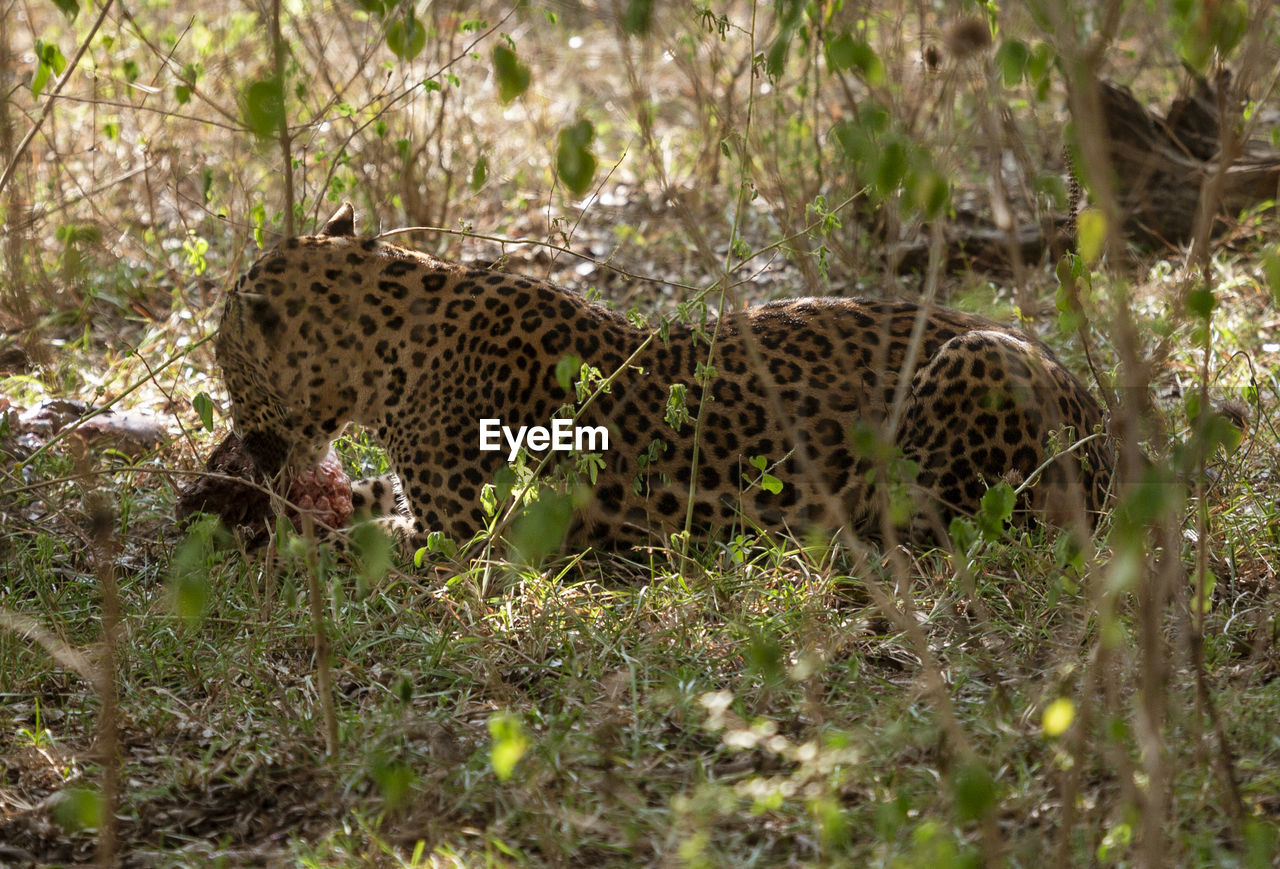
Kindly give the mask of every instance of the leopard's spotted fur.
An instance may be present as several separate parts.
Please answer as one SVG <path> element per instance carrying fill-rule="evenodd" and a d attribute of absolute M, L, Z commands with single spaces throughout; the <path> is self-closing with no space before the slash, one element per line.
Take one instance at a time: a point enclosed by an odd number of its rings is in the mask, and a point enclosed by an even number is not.
<path fill-rule="evenodd" d="M 582 415 L 580 424 L 609 426 L 612 438 L 588 504 L 577 512 L 573 542 L 603 545 L 654 540 L 683 527 L 692 491 L 692 523 L 701 532 L 743 523 L 770 530 L 847 529 L 878 537 L 883 518 L 871 486 L 876 450 L 856 450 L 850 434 L 869 425 L 882 431 L 918 327 L 918 353 L 892 443 L 917 465 L 922 517 L 974 512 L 989 483 L 1025 479 L 1040 467 L 1064 425 L 1078 437 L 1094 432 L 1103 422 L 1098 404 L 1046 347 L 1014 328 L 965 313 L 911 303 L 852 299 L 801 299 L 769 303 L 727 316 L 702 331 L 715 334 L 712 377 L 704 390 L 694 372 L 712 351 L 685 326 L 658 338 L 605 308 L 543 281 L 457 265 L 386 242 L 356 238 L 350 205 L 341 208 L 318 235 L 289 239 L 263 256 L 237 283 L 226 301 L 216 346 L 238 429 L 262 472 L 311 464 L 349 422 L 364 425 L 383 443 L 404 490 L 416 542 L 435 529 L 464 541 L 484 525 L 480 492 L 506 460 L 505 451 L 479 451 L 479 420 L 493 417 L 512 425 L 545 425 L 571 398 L 557 381 L 556 364 L 570 354 L 618 378 Z M 1100 437 L 1051 464 L 1022 506 L 1054 517 L 1099 513 L 1111 478 L 1111 455 Z M 698 460 L 692 422 L 675 431 L 664 419 L 671 384 L 684 384 L 690 413 L 701 416 Z M 779 492 L 765 491 L 750 460 L 762 455 L 784 485 Z"/>

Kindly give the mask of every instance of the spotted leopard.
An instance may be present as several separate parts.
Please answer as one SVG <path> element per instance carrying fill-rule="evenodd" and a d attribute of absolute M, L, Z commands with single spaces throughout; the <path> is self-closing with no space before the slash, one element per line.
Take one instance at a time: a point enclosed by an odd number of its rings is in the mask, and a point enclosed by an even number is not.
<path fill-rule="evenodd" d="M 614 380 L 579 414 L 578 425 L 606 428 L 610 438 L 586 502 L 578 506 L 569 535 L 573 544 L 611 546 L 661 541 L 682 528 L 713 535 L 735 527 L 769 532 L 848 531 L 877 539 L 906 517 L 887 509 L 890 476 L 919 495 L 905 533 L 929 536 L 953 516 L 974 513 L 987 487 L 1003 479 L 1017 485 L 1044 471 L 1020 496 L 1019 510 L 1058 521 L 1101 513 L 1111 479 L 1112 457 L 1101 435 L 1102 411 L 1088 392 L 1042 343 L 1010 326 L 955 310 L 903 301 L 815 298 L 771 302 L 729 314 L 698 329 L 674 325 L 661 333 L 639 328 L 614 311 L 541 280 L 455 264 L 381 240 L 357 237 L 350 204 L 339 209 L 317 235 L 288 239 L 256 261 L 227 296 L 215 348 L 230 397 L 234 424 L 261 473 L 311 467 L 351 422 L 364 426 L 383 445 L 403 493 L 403 525 L 415 546 L 434 530 L 464 542 L 486 525 L 481 491 L 507 462 L 506 450 L 480 450 L 481 420 L 498 418 L 510 426 L 547 425 L 574 396 L 565 390 L 561 360 L 573 356 Z M 683 387 L 688 419 L 677 428 L 667 417 L 673 385 Z M 356 490 L 388 499 L 395 487 L 379 479 Z"/>

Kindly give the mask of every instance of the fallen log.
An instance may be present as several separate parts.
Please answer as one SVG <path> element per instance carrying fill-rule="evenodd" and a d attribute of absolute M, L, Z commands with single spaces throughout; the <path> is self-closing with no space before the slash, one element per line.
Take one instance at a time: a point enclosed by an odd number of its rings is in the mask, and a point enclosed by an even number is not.
<path fill-rule="evenodd" d="M 1177 248 L 1191 241 L 1206 181 L 1218 172 L 1221 160 L 1228 160 L 1210 229 L 1215 238 L 1234 225 L 1237 215 L 1266 201 L 1280 199 L 1280 151 L 1258 141 L 1240 142 L 1224 156 L 1221 139 L 1222 129 L 1238 130 L 1242 126 L 1243 107 L 1226 97 L 1228 80 L 1224 75 L 1219 88 L 1199 78 L 1192 94 L 1176 98 L 1164 116 L 1141 105 L 1126 87 L 1104 80 L 1099 85 L 1110 167 L 1125 231 L 1130 240 L 1145 248 Z M 1036 264 L 1048 253 L 1058 254 L 1068 246 L 1073 224 L 1070 213 L 1049 214 L 1040 223 L 1025 221 L 1005 231 L 981 216 L 965 211 L 945 227 L 947 270 L 975 269 L 1002 272 L 1010 270 L 1014 251 L 1023 263 Z M 922 272 L 928 261 L 928 242 L 924 238 L 891 246 L 887 257 L 899 273 Z"/>
<path fill-rule="evenodd" d="M 1193 237 L 1205 181 L 1223 171 L 1220 201 L 1215 205 L 1212 231 L 1216 235 L 1227 229 L 1241 212 L 1276 197 L 1280 186 L 1280 152 L 1258 141 L 1242 142 L 1224 150 L 1221 130 L 1238 130 L 1242 124 L 1242 109 L 1225 95 L 1229 90 L 1225 76 L 1220 88 L 1198 79 L 1194 95 L 1176 99 L 1165 117 L 1145 110 L 1128 89 L 1104 80 L 1099 87 L 1108 137 L 1108 151 L 1127 233 L 1136 240 L 1152 244 L 1183 245 Z"/>

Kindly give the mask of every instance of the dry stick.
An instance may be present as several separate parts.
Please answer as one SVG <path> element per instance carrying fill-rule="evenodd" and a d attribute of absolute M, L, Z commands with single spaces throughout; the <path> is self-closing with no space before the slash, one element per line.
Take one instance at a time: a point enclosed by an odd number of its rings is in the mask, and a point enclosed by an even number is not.
<path fill-rule="evenodd" d="M 879 609 L 908 637 L 920 656 L 926 689 L 933 698 L 940 724 L 957 753 L 966 759 L 976 756 L 955 713 L 939 664 L 933 655 L 923 631 L 910 613 L 909 595 L 905 602 L 905 612 L 896 606 L 889 591 L 869 574 L 864 581 Z M 759 373 L 767 395 L 779 418 L 786 421 L 787 432 L 793 443 L 800 442 L 791 419 L 781 404 L 776 386 L 769 374 L 751 329 L 742 333 L 748 339 L 745 344 L 752 365 Z M 677 198 L 677 211 L 704 258 L 714 260 L 699 224 Z M 931 247 L 928 299 L 935 293 L 941 269 L 942 233 L 937 227 Z M 920 335 L 927 312 L 923 305 L 904 361 L 913 369 L 920 348 Z M 988 820 L 984 827 L 984 847 L 988 857 L 998 855 L 1002 850 L 997 825 Z M 867 550 L 864 543 L 845 526 L 840 535 L 845 545 L 865 563 Z M 642 137 L 660 178 L 665 174 L 650 130 L 642 123 Z M 798 450 L 797 455 L 802 471 L 821 478 L 821 471 L 813 466 L 806 451 Z M 634 101 L 641 106 L 638 79 L 628 54 L 627 59 Z M 905 402 L 903 380 L 899 380 L 899 394 L 895 398 L 895 417 Z M 905 578 L 908 573 L 898 552 L 894 572 Z M 843 508 L 828 491 L 825 498 L 836 511 Z M 896 529 L 889 527 L 886 539 L 892 541 L 896 536 Z M 728 270 L 726 266 L 722 293 L 728 289 Z M 891 559 L 898 550 L 890 546 Z M 905 589 L 908 584 L 904 581 L 899 584 Z M 909 373 L 902 378 L 909 381 Z"/>
<path fill-rule="evenodd" d="M 1207 583 L 1209 519 L 1205 487 L 1207 454 L 1202 449 L 1198 458 L 1194 485 L 1196 534 L 1196 554 L 1194 603 L 1187 651 L 1194 674 L 1197 707 L 1208 717 L 1217 747 L 1214 766 L 1222 783 L 1228 816 L 1232 825 L 1231 834 L 1237 849 L 1243 845 L 1246 813 L 1240 793 L 1235 770 L 1234 753 L 1225 731 L 1214 700 L 1204 659 L 1205 592 Z M 1227 111 L 1227 96 L 1220 86 L 1217 92 L 1219 123 L 1219 151 L 1216 156 L 1213 173 L 1203 178 L 1192 244 L 1189 254 L 1184 292 L 1189 289 L 1194 272 L 1198 269 L 1206 288 L 1212 284 L 1212 264 L 1210 254 L 1210 238 L 1213 221 L 1220 209 L 1227 172 L 1242 153 L 1244 144 L 1258 119 L 1256 114 L 1249 121 L 1244 131 L 1238 133 Z M 1261 4 L 1242 53 L 1241 74 L 1231 90 L 1246 93 L 1255 69 L 1264 68 L 1260 56 L 1266 13 L 1265 4 Z M 1209 405 L 1208 397 L 1210 347 L 1206 345 L 1200 365 L 1200 391 L 1202 408 L 1207 412 Z M 1203 421 L 1208 413 L 1196 422 L 1199 437 L 1204 438 Z M 1268 94 L 1275 87 L 1276 79 L 1274 75 L 1267 89 Z"/>
<path fill-rule="evenodd" d="M 284 43 L 281 32 L 280 15 L 281 0 L 273 0 L 272 11 L 271 34 L 274 59 L 274 74 L 277 85 L 280 89 L 281 102 L 280 107 L 281 113 L 279 131 L 279 140 L 284 169 L 285 199 L 285 231 L 287 237 L 293 237 L 295 233 L 294 202 L 294 183 L 291 153 L 291 137 L 284 107 L 285 88 L 284 75 Z"/>
<path fill-rule="evenodd" d="M 902 592 L 903 608 L 899 609 L 886 587 L 868 574 L 863 579 L 877 606 L 909 639 L 919 655 L 926 690 L 932 696 L 939 721 L 957 755 L 966 759 L 978 757 L 959 722 L 938 662 L 930 649 L 927 638 L 914 617 L 906 578 L 910 572 L 898 548 L 890 544 L 889 551 Z M 908 372 L 901 375 L 888 429 L 891 433 L 905 404 L 905 389 L 920 352 L 922 334 L 929 304 L 936 293 L 941 271 L 943 238 L 940 224 L 935 223 L 931 247 L 926 292 L 904 360 Z M 748 356 L 760 375 L 777 416 L 786 421 L 788 434 L 794 443 L 800 443 L 794 424 L 780 402 L 777 389 L 761 357 L 759 348 L 751 330 L 746 330 Z M 992 862 L 998 860 L 1003 848 L 998 826 L 989 814 L 983 824 L 984 854 Z M 839 534 L 847 547 L 865 561 L 866 545 L 846 526 Z M 797 454 L 802 471 L 821 477 L 821 470 L 815 467 L 803 448 Z M 886 508 L 881 514 L 886 518 L 885 539 L 892 544 L 898 532 L 887 519 L 889 512 Z M 688 216 L 687 223 L 695 240 L 701 240 L 697 222 Z M 825 498 L 835 510 L 842 508 L 829 490 Z M 727 264 L 723 280 L 724 290 L 728 289 L 729 270 Z M 655 165 L 661 172 L 661 162 L 655 158 Z M 686 217 L 685 210 L 678 209 L 682 219 Z"/>
<path fill-rule="evenodd" d="M 103 23 L 114 0 L 106 0 L 100 13 L 89 33 L 79 47 L 76 53 L 46 100 L 40 115 L 19 144 L 8 164 L 0 176 L 0 193 L 6 188 L 13 175 L 17 164 L 51 111 L 58 95 L 67 82 Z"/>
<path fill-rule="evenodd" d="M 85 200 L 90 200 L 102 193 L 127 181 L 157 165 L 159 161 L 149 155 L 141 165 L 105 181 L 90 189 L 68 197 L 58 203 L 45 206 L 38 210 L 33 209 L 27 212 L 22 223 L 10 225 L 10 237 L 17 238 L 17 233 L 31 229 L 40 222 L 54 214 L 61 212 Z"/>
<path fill-rule="evenodd" d="M 473 48 L 489 36 L 498 31 L 520 8 L 514 4 L 505 15 L 486 30 L 479 34 L 458 53 L 452 57 L 431 75 L 416 80 L 414 84 L 406 88 L 394 96 L 388 98 L 377 112 L 352 128 L 338 150 L 344 149 L 364 130 L 378 121 L 398 103 L 419 89 L 425 88 L 426 82 L 436 79 L 439 75 L 470 54 Z M 333 175 L 341 164 L 337 160 L 331 162 L 319 190 L 327 190 Z M 319 218 L 318 209 L 325 199 L 321 196 L 316 198 L 317 211 L 315 217 Z"/>
<path fill-rule="evenodd" d="M 1169 783 L 1160 733 L 1166 713 L 1164 702 L 1168 676 L 1160 617 L 1182 575 L 1179 563 L 1168 555 L 1168 546 L 1176 547 L 1178 519 L 1168 515 L 1158 529 L 1166 545 L 1166 554 L 1153 565 L 1139 591 L 1139 648 L 1142 654 L 1139 735 L 1150 784 L 1144 810 L 1143 856 L 1147 865 L 1159 865 L 1165 856 L 1162 827 Z M 1225 113 L 1220 112 L 1220 140 L 1223 144 L 1212 172 L 1202 180 L 1195 232 L 1189 257 L 1186 287 L 1197 268 L 1207 286 L 1211 281 L 1209 239 L 1213 218 L 1217 214 L 1227 171 L 1239 154 L 1240 141 L 1226 121 Z M 1244 811 L 1234 773 L 1233 756 L 1208 688 L 1203 658 L 1203 608 L 1198 606 L 1188 649 L 1195 674 L 1197 705 L 1208 714 L 1219 747 L 1216 766 L 1222 780 L 1234 841 L 1242 843 Z M 1197 538 L 1196 602 L 1202 601 L 1207 561 L 1208 518 L 1202 506 L 1196 510 Z M 1202 397 L 1207 404 L 1209 348 L 1202 356 L 1200 379 Z M 1203 456 L 1195 486 L 1198 501 L 1203 502 Z M 1134 348 L 1128 339 L 1118 343 L 1123 357 Z M 1122 337 L 1132 338 L 1131 331 L 1121 330 Z M 1121 305 L 1122 320 L 1127 312 L 1126 304 Z M 1126 372 L 1133 372 L 1126 360 Z"/>
<path fill-rule="evenodd" d="M 730 283 L 730 275 L 754 256 L 733 265 L 731 244 L 723 265 L 718 261 L 703 230 L 703 225 L 691 213 L 680 197 L 669 197 L 696 250 L 710 271 L 722 273 L 720 279 L 694 296 L 698 303 L 719 285 L 719 313 L 712 333 L 706 365 L 711 366 L 716 341 L 724 319 L 726 298 L 734 304 L 741 311 L 742 306 Z M 776 383 L 762 357 L 758 341 L 753 331 L 748 329 L 743 332 L 744 344 L 752 369 L 758 373 L 771 409 L 783 423 L 789 442 L 799 444 L 802 440 L 783 404 Z M 645 104 L 634 62 L 629 52 L 623 51 L 633 103 L 637 108 L 643 144 L 664 192 L 672 189 L 653 132 L 649 114 L 642 108 Z M 695 421 L 694 446 L 685 530 L 690 530 L 696 485 L 700 439 L 701 401 L 706 401 L 710 389 L 699 383 L 702 394 L 698 416 Z M 816 467 L 805 449 L 795 452 L 802 472 L 817 480 L 823 480 L 823 470 Z M 746 191 L 740 187 L 733 224 L 734 238 L 741 223 Z M 749 163 L 748 142 L 745 137 L 740 142 L 743 171 L 740 178 L 745 180 Z M 837 516 L 842 508 L 828 492 L 827 499 Z M 680 555 L 686 554 L 689 537 L 687 533 L 683 539 Z M 754 103 L 752 97 L 748 102 L 748 132 Z M 751 33 L 754 54 L 755 12 L 753 7 Z M 851 203 L 855 197 L 850 197 L 836 211 Z"/>
<path fill-rule="evenodd" d="M 750 162 L 747 158 L 755 106 L 754 67 L 748 74 L 749 92 L 742 135 L 741 169 L 731 231 L 731 242 L 727 247 L 722 268 L 717 318 L 708 346 L 704 373 L 712 369 L 715 350 L 724 320 L 726 295 L 730 290 L 730 278 L 733 267 L 733 239 L 738 238 L 746 203 L 746 187 Z M 698 413 L 694 421 L 694 434 L 690 465 L 690 486 L 680 550 L 681 559 L 686 558 L 691 536 L 702 434 L 704 417 L 703 408 L 711 391 L 709 374 L 701 385 Z M 750 25 L 751 56 L 755 57 L 756 7 L 753 5 Z M 758 349 L 754 342 L 748 342 L 749 356 L 758 357 Z M 765 370 L 763 359 L 753 359 L 759 371 Z M 792 443 L 800 443 L 793 433 Z"/>
<path fill-rule="evenodd" d="M 87 682 L 93 683 L 97 677 L 91 661 L 80 650 L 66 642 L 34 618 L 0 607 L 0 628 L 33 642 L 40 647 L 60 666 L 74 672 Z"/>
<path fill-rule="evenodd" d="M 308 595 L 312 625 L 314 653 L 316 657 L 317 687 L 323 717 L 326 752 L 331 758 L 336 755 L 338 748 L 338 727 L 333 694 L 330 662 L 331 646 L 325 629 L 314 526 L 311 518 L 305 511 L 302 515 L 304 538 L 307 546 L 306 565 Z"/>
<path fill-rule="evenodd" d="M 64 427 L 29 456 L 22 460 L 18 465 L 19 470 L 28 466 L 57 443 L 74 432 L 83 423 L 108 411 L 130 394 L 148 383 L 151 379 L 213 338 L 211 334 L 176 351 L 152 372 L 148 365 L 149 376 L 133 383 L 113 398 Z"/>
<path fill-rule="evenodd" d="M 99 864 L 104 867 L 115 867 L 119 841 L 116 818 L 120 796 L 120 767 L 118 725 L 117 646 L 121 612 L 115 566 L 115 560 L 119 547 L 114 535 L 115 511 L 103 493 L 92 493 L 86 504 L 93 530 L 95 559 L 97 563 L 97 574 L 102 596 L 102 647 L 95 681 L 102 708 L 98 718 L 97 750 L 102 762 L 102 821 L 99 833 L 97 855 Z"/>
<path fill-rule="evenodd" d="M 642 141 L 665 195 L 671 188 L 653 133 L 652 116 L 646 108 L 634 60 L 626 47 L 626 37 L 619 22 L 616 34 L 625 61 L 632 103 L 635 107 Z M 708 384 L 700 384 L 700 402 L 694 428 L 688 500 L 684 528 L 679 554 L 683 562 L 687 553 L 696 489 L 701 429 L 702 405 L 710 391 Z M 697 251 L 712 271 L 721 271 L 720 267 L 699 222 L 695 221 L 680 197 L 668 196 L 668 200 L 675 206 L 677 215 L 688 231 Z M 706 365 L 710 367 L 717 337 L 724 319 L 726 295 L 728 291 L 728 258 L 732 256 L 731 245 L 720 282 L 719 314 L 711 337 Z M 742 198 L 740 194 L 735 215 L 735 231 L 742 211 Z M 759 355 L 752 342 L 748 341 L 749 354 Z M 752 37 L 754 41 L 754 6 L 752 16 L 753 22 Z M 745 178 L 746 171 L 745 164 L 741 177 Z"/>
<path fill-rule="evenodd" d="M 0 300 L 7 314 L 14 316 L 18 323 L 27 326 L 35 320 L 35 310 L 29 293 L 25 292 L 22 285 L 24 241 L 23 234 L 29 224 L 17 225 L 17 217 L 23 211 L 19 188 L 15 186 L 7 191 L 5 215 L 4 256 L 6 278 Z M 0 158 L 12 165 L 16 163 L 16 124 L 13 116 L 15 107 L 11 98 L 12 91 L 5 87 L 0 87 Z M 11 6 L 0 12 L 0 82 L 15 79 L 16 57 L 10 46 L 11 29 L 8 25 L 8 16 L 14 11 Z M 28 333 L 27 345 L 38 357 L 43 355 L 44 346 L 34 339 L 34 330 Z M 43 366 L 47 360 L 40 358 L 39 363 Z"/>
<path fill-rule="evenodd" d="M 1035 4 L 1049 21 L 1048 34 L 1063 63 L 1070 112 L 1075 120 L 1081 163 L 1093 185 L 1094 200 L 1106 217 L 1107 241 L 1112 249 L 1118 246 L 1118 205 L 1111 179 L 1104 126 L 1096 86 L 1096 72 L 1119 24 L 1123 0 L 1109 0 L 1103 19 L 1104 23 L 1090 45 L 1082 45 L 1076 39 L 1077 30 L 1067 19 L 1060 3 L 1046 0 Z M 1064 771 L 1061 786 L 1061 814 L 1056 847 L 1056 864 L 1064 867 L 1070 864 L 1072 830 L 1077 821 L 1076 802 L 1082 775 L 1094 693 L 1106 682 L 1105 672 L 1112 668 L 1108 665 L 1113 653 L 1099 637 L 1085 675 L 1081 698 L 1081 718 L 1076 723 L 1067 746 L 1072 758 L 1071 766 Z M 1118 343 L 1126 375 L 1133 377 L 1137 374 L 1135 343 L 1126 300 L 1119 299 Z M 1114 419 L 1120 420 L 1133 414 L 1132 402 L 1125 402 L 1116 407 L 1108 400 Z M 1128 465 L 1136 466 L 1136 446 L 1129 444 Z M 1104 592 L 1101 603 L 1108 608 L 1112 603 L 1112 595 Z M 1106 385 L 1099 381 L 1105 400 L 1110 398 Z M 1107 613 L 1098 612 L 1100 621 L 1106 622 Z"/>
<path fill-rule="evenodd" d="M 219 104 L 194 80 L 188 79 L 182 67 L 173 60 L 173 54 L 196 20 L 193 16 L 179 35 L 170 51 L 164 51 L 148 36 L 145 29 L 136 22 L 128 8 L 124 6 L 120 15 L 131 28 L 131 34 L 146 46 L 157 59 L 180 81 L 191 90 L 192 95 L 200 99 L 228 122 L 220 123 L 207 116 L 185 115 L 166 108 L 153 108 L 128 104 L 101 103 L 141 111 L 161 113 L 167 116 L 192 121 L 230 131 L 243 131 L 244 127 L 237 113 Z"/>
<path fill-rule="evenodd" d="M 980 129 L 989 142 L 998 143 L 998 147 L 986 149 L 990 164 L 989 171 L 992 189 L 990 196 L 993 213 L 997 215 L 996 226 L 1002 230 L 1014 281 L 1014 292 L 1021 319 L 1025 322 L 1034 322 L 1036 313 L 1027 278 L 1027 270 L 1017 236 L 1017 225 L 1013 219 L 1012 210 L 1001 164 L 1002 154 L 1005 150 L 1005 131 L 997 122 L 993 106 L 997 93 L 994 69 L 987 69 L 981 79 L 986 93 L 979 92 L 976 84 L 973 89 Z"/>
<path fill-rule="evenodd" d="M 1224 730 L 1209 686 L 1203 651 L 1204 624 L 1206 611 L 1205 592 L 1207 581 L 1209 519 L 1205 487 L 1207 454 L 1202 448 L 1198 457 L 1194 483 L 1196 535 L 1194 599 L 1187 652 L 1195 675 L 1196 705 L 1208 717 L 1218 749 L 1215 766 L 1221 780 L 1234 843 L 1238 847 L 1243 845 L 1245 812 L 1234 770 L 1234 754 Z M 1219 148 L 1213 173 L 1203 180 L 1192 245 L 1188 258 L 1188 277 L 1184 290 L 1189 288 L 1193 270 L 1198 268 L 1206 288 L 1212 285 L 1212 266 L 1209 248 L 1211 226 L 1220 206 L 1227 171 L 1240 156 L 1243 144 L 1228 116 L 1223 88 L 1219 88 L 1217 94 L 1219 114 Z M 1203 421 L 1208 418 L 1209 399 L 1208 392 L 1212 334 L 1209 329 L 1200 367 L 1201 418 L 1195 421 L 1197 438 L 1203 439 L 1206 434 Z M 1254 27 L 1255 34 L 1245 51 L 1255 54 L 1258 44 L 1257 33 L 1265 32 L 1265 28 Z M 1244 63 L 1245 80 L 1236 83 L 1243 93 L 1252 65 Z"/>

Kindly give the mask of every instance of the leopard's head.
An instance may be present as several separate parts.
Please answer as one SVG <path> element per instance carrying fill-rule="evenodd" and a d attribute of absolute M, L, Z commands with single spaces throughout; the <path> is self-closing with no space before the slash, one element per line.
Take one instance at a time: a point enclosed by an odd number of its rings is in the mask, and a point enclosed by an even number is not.
<path fill-rule="evenodd" d="M 335 244 L 354 235 L 353 211 L 349 203 L 341 207 L 316 236 L 293 239 L 263 256 L 229 293 L 223 309 L 215 349 L 231 401 L 234 426 L 260 473 L 273 478 L 286 468 L 294 472 L 313 469 L 348 421 L 355 395 L 350 385 L 341 383 L 342 376 L 330 355 L 335 352 L 310 335 L 298 317 L 290 315 L 300 287 L 312 284 L 299 272 L 298 255 L 308 244 L 325 243 Z"/>

